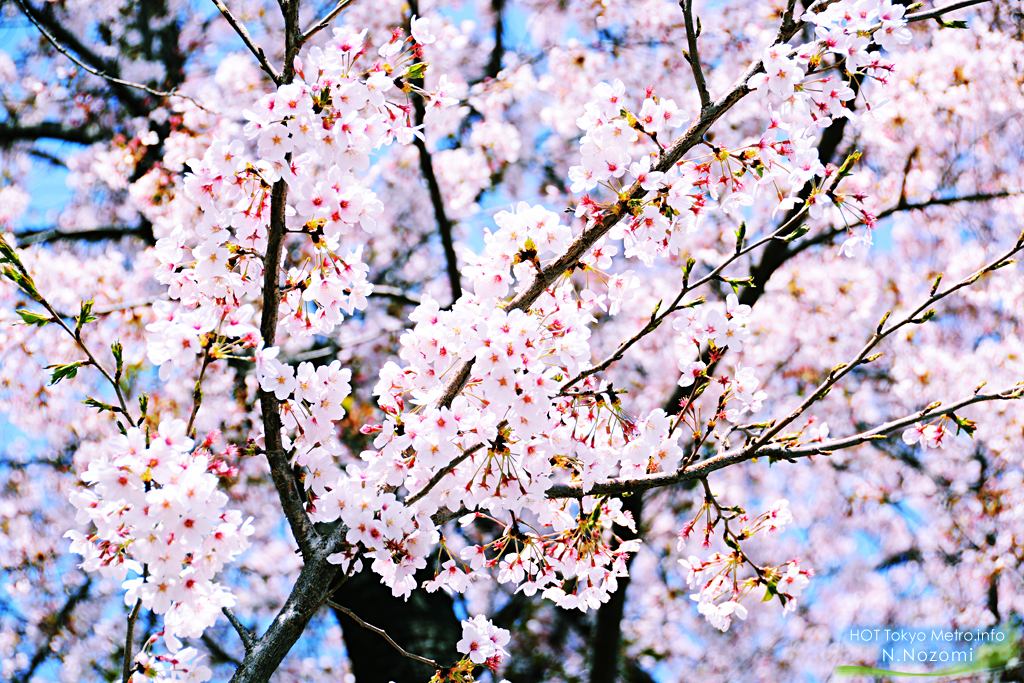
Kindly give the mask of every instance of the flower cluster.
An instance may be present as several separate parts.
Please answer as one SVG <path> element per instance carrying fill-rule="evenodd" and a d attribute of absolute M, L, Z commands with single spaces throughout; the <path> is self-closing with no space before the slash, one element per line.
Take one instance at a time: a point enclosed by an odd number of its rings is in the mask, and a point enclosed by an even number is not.
<path fill-rule="evenodd" d="M 89 534 L 71 530 L 65 535 L 72 539 L 71 550 L 83 556 L 83 568 L 122 580 L 127 605 L 141 599 L 143 607 L 165 616 L 165 628 L 171 636 L 196 637 L 215 622 L 223 607 L 234 605 L 235 597 L 214 579 L 219 571 L 247 548 L 254 527 L 235 510 L 225 510 L 228 498 L 218 487 L 218 476 L 211 471 L 211 457 L 200 451 L 192 452 L 193 440 L 187 437 L 183 420 L 161 421 L 156 435 L 148 436 L 142 429 L 134 428 L 100 446 L 81 478 L 91 487 L 71 494 L 71 501 L 79 511 L 75 521 L 94 524 L 96 530 Z M 125 580 L 129 571 L 138 576 Z"/>
<path fill-rule="evenodd" d="M 508 653 L 504 648 L 510 640 L 510 635 L 509 631 L 495 626 L 481 614 L 470 619 L 461 621 L 462 637 L 456 645 L 457 651 L 467 655 L 473 664 L 483 665 L 493 670 L 499 666 L 502 660 Z"/>
<path fill-rule="evenodd" d="M 182 647 L 182 643 L 174 636 L 162 631 L 155 634 L 148 639 L 134 659 L 135 668 L 131 679 L 132 683 L 147 683 L 154 680 L 167 681 L 180 681 L 184 683 L 202 683 L 212 678 L 212 671 L 204 662 L 206 656 L 193 647 Z M 152 647 L 162 635 L 170 653 L 162 655 L 152 655 Z"/>
<path fill-rule="evenodd" d="M 261 294 L 268 229 L 272 220 L 284 220 L 287 230 L 308 235 L 317 255 L 310 263 L 290 270 L 280 312 L 280 328 L 297 337 L 329 333 L 348 315 L 365 308 L 372 286 L 367 280 L 361 245 L 339 255 L 342 240 L 356 229 L 375 233 L 384 207 L 373 191 L 362 186 L 358 173 L 368 169 L 372 152 L 397 140 L 407 145 L 419 132 L 410 125 L 410 106 L 392 103 L 387 97 L 402 92 L 394 86 L 396 76 L 424 69 L 398 33 L 377 49 L 377 59 L 364 71 L 354 65 L 365 52 L 365 33 L 335 28 L 335 37 L 323 48 L 313 48 L 299 67 L 299 78 L 260 98 L 246 113 L 246 140 L 215 141 L 201 157 L 188 160 L 191 171 L 183 182 L 185 196 L 201 211 L 192 227 L 181 226 L 157 243 L 158 275 L 182 310 L 162 310 L 160 323 L 150 329 L 150 361 L 163 368 L 164 363 L 184 364 L 196 353 L 198 336 L 209 333 L 223 316 L 232 316 Z M 284 216 L 271 217 L 272 189 L 281 182 L 288 187 L 290 203 Z M 253 329 L 225 331 L 225 336 L 251 337 L 246 341 L 254 347 Z M 429 39 L 429 20 L 418 20 L 416 31 L 423 40 Z M 426 94 L 441 108 L 453 104 L 442 94 Z"/>

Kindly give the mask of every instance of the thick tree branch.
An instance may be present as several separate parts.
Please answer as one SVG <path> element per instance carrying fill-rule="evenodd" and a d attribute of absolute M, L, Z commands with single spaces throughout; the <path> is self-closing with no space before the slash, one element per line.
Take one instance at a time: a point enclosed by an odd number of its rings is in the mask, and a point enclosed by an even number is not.
<path fill-rule="evenodd" d="M 256 640 L 231 679 L 232 683 L 266 683 L 277 669 L 289 650 L 302 634 L 309 621 L 325 603 L 329 596 L 338 573 L 338 567 L 327 560 L 341 546 L 348 529 L 340 524 L 328 539 L 321 538 L 306 561 L 285 603 L 264 635 Z"/>
<path fill-rule="evenodd" d="M 35 124 L 23 126 L 19 125 L 0 124 L 0 147 L 22 141 L 33 141 L 41 139 L 52 139 L 84 145 L 90 145 L 105 140 L 107 136 L 96 135 L 89 132 L 87 128 L 66 128 L 63 124 L 56 122 L 42 122 Z"/>
<path fill-rule="evenodd" d="M 274 483 L 291 530 L 303 556 L 307 561 L 313 556 L 314 546 L 320 541 L 320 537 L 305 511 L 303 495 L 293 475 L 288 456 L 282 447 L 280 403 L 274 394 L 262 390 L 258 391 L 264 429 L 265 449 Z M 274 184 L 271 191 L 270 224 L 268 234 L 267 249 L 264 260 L 263 305 L 261 317 L 260 330 L 265 346 L 271 347 L 275 344 L 280 302 L 280 289 L 279 284 L 282 249 L 287 232 L 286 217 L 288 185 L 283 178 Z M 284 73 L 279 75 L 282 83 L 289 83 L 295 78 L 294 61 L 298 52 L 297 39 L 298 2 L 292 2 L 284 13 L 286 41 Z M 230 15 L 219 0 L 214 0 L 226 17 Z"/>
<path fill-rule="evenodd" d="M 505 4 L 505 0 L 491 0 L 491 9 L 494 16 L 494 44 L 485 72 L 485 76 L 496 79 L 501 70 L 504 53 L 505 52 L 503 39 L 504 27 L 503 17 Z"/>
<path fill-rule="evenodd" d="M 702 111 L 710 105 L 711 99 L 700 62 L 697 43 L 698 33 L 694 26 L 692 10 L 692 0 L 679 0 L 679 5 L 683 13 L 688 46 L 688 53 L 683 53 L 691 67 L 701 103 Z"/>
<path fill-rule="evenodd" d="M 246 46 L 258 60 L 262 68 L 276 85 L 280 86 L 291 81 L 284 79 L 283 75 L 274 68 L 270 63 L 262 48 L 255 44 L 246 28 L 228 9 L 221 0 L 211 0 L 231 26 L 241 38 Z M 288 69 L 287 57 L 284 69 Z"/>
<path fill-rule="evenodd" d="M 129 227 L 125 226 L 104 226 L 90 229 L 68 231 L 56 228 L 30 232 L 15 233 L 20 249 L 35 244 L 62 241 L 81 241 L 92 242 L 110 239 L 119 239 L 125 237 L 136 237 L 153 244 L 147 237 L 151 237 L 151 232 L 144 226 Z"/>

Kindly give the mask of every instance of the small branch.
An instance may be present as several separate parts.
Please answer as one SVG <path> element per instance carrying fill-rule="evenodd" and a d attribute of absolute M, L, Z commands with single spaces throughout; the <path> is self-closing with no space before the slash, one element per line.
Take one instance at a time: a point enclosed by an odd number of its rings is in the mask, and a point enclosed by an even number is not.
<path fill-rule="evenodd" d="M 220 646 L 208 632 L 204 632 L 200 640 L 206 645 L 212 656 L 213 663 L 219 660 L 232 664 L 237 667 L 241 665 L 241 661 L 229 653 Z"/>
<path fill-rule="evenodd" d="M 899 321 L 883 329 L 888 313 L 879 324 L 875 332 L 854 359 L 849 362 L 838 365 L 830 371 L 825 380 L 793 411 L 759 436 L 755 442 L 747 446 L 747 450 L 754 451 L 767 443 L 783 429 L 794 421 L 827 393 L 840 380 L 848 374 L 856 367 L 870 361 L 866 360 L 870 352 L 883 340 L 899 329 L 909 324 L 919 324 L 925 322 L 928 317 L 922 317 L 931 305 L 959 290 L 973 284 L 985 274 L 1001 267 L 1007 263 L 1011 256 L 1024 249 L 1024 233 L 1021 238 L 1008 252 L 977 271 L 973 274 L 944 290 L 933 294 L 923 303 Z"/>
<path fill-rule="evenodd" d="M 308 28 L 304 31 L 299 42 L 301 46 L 314 35 L 325 28 L 347 7 L 355 2 L 355 0 L 340 0 L 332 10 L 319 21 Z"/>
<path fill-rule="evenodd" d="M 692 11 L 692 0 L 679 0 L 679 5 L 683 13 L 689 53 L 685 55 L 691 67 L 696 85 L 700 98 L 702 111 L 711 105 L 711 99 L 702 70 L 699 58 L 697 40 L 698 36 L 694 26 Z"/>
<path fill-rule="evenodd" d="M 199 375 L 193 390 L 193 406 L 187 424 L 185 432 L 187 436 L 193 437 L 193 428 L 196 417 L 202 403 L 202 390 L 201 388 L 205 373 L 212 359 L 211 354 L 212 340 L 204 350 L 202 363 Z"/>
<path fill-rule="evenodd" d="M 61 316 L 45 298 L 40 297 L 38 301 L 52 316 L 52 321 L 56 323 L 68 333 L 89 360 L 89 365 L 94 366 L 112 386 L 118 399 L 121 412 L 132 426 L 136 424 L 132 419 L 128 411 L 126 402 L 119 382 L 99 362 L 84 342 L 82 335 L 71 329 Z"/>
<path fill-rule="evenodd" d="M 452 230 L 453 226 L 446 214 L 444 201 L 438 180 L 433 167 L 432 156 L 428 150 L 425 141 L 415 136 L 414 143 L 419 152 L 421 172 L 427 184 L 446 261 L 446 268 L 451 290 L 453 305 L 462 295 L 460 272 L 453 242 Z M 425 117 L 425 106 L 422 96 L 415 93 L 411 94 L 415 110 L 415 126 L 423 125 Z"/>
<path fill-rule="evenodd" d="M 374 284 L 370 297 L 383 297 L 390 298 L 396 302 L 409 305 L 418 306 L 422 301 L 420 295 L 396 287 L 385 285 L 378 285 Z"/>
<path fill-rule="evenodd" d="M 236 631 L 241 639 L 247 655 L 252 650 L 255 642 L 253 636 L 245 627 L 229 607 L 224 606 L 222 611 Z"/>
<path fill-rule="evenodd" d="M 357 616 L 350 610 L 331 600 L 327 600 L 327 604 L 334 609 L 342 612 L 350 617 L 354 620 L 361 626 L 381 636 L 404 657 L 426 664 L 437 670 L 442 668 L 438 663 L 433 660 L 417 655 L 408 652 L 400 646 L 382 629 L 372 625 L 364 621 Z"/>
<path fill-rule="evenodd" d="M 413 505 L 421 499 L 445 476 L 452 471 L 462 462 L 484 446 L 484 443 L 480 443 L 465 450 L 445 466 L 436 472 L 422 489 L 409 497 L 404 501 L 404 505 L 408 507 Z M 504 420 L 496 427 L 499 432 L 508 425 L 507 420 Z"/>
<path fill-rule="evenodd" d="M 881 212 L 876 217 L 877 221 L 903 211 L 922 210 L 937 206 L 950 206 L 961 202 L 974 203 L 1015 196 L 1020 196 L 1024 191 L 1019 190 L 1013 191 L 1003 190 L 998 192 L 988 193 L 978 193 L 967 195 L 943 198 L 933 198 L 916 203 L 902 202 Z M 863 220 L 846 226 L 834 228 L 798 243 L 790 249 L 790 256 L 795 255 L 813 246 L 828 243 L 851 228 L 863 225 Z"/>
<path fill-rule="evenodd" d="M 653 474 L 631 479 L 613 479 L 595 484 L 585 492 L 580 484 L 557 485 L 550 487 L 546 493 L 548 499 L 581 498 L 585 495 L 615 495 L 630 492 L 638 492 L 704 478 L 715 471 L 743 462 L 764 457 L 787 459 L 817 455 L 828 455 L 837 450 L 845 449 L 871 441 L 901 428 L 926 420 L 942 416 L 976 403 L 1007 400 L 1017 400 L 1024 397 L 1024 385 L 1019 384 L 997 394 L 975 395 L 951 405 L 939 405 L 887 423 L 850 437 L 790 448 L 774 445 L 758 447 L 755 451 L 745 446 L 716 456 L 692 466 L 680 468 L 674 472 Z"/>
<path fill-rule="evenodd" d="M 189 100 L 202 110 L 212 113 L 191 97 L 175 90 L 169 91 L 159 91 L 142 84 L 121 79 L 110 75 L 91 67 L 78 58 L 67 48 L 57 41 L 36 19 L 34 15 L 26 6 L 23 0 L 16 0 L 26 17 L 55 48 L 77 65 L 89 73 L 115 84 L 141 90 L 151 95 L 163 98 L 178 97 Z"/>
<path fill-rule="evenodd" d="M 964 1 L 943 7 L 927 11 L 923 11 L 905 16 L 907 23 L 928 20 L 926 19 L 938 18 L 946 13 L 976 5 L 989 2 L 992 0 L 964 0 Z"/>
<path fill-rule="evenodd" d="M 257 58 L 262 68 L 270 77 L 275 84 L 279 86 L 284 83 L 282 76 L 269 62 L 262 48 L 255 44 L 246 28 L 235 18 L 221 0 L 212 0 L 212 1 L 231 26 L 241 38 L 247 47 Z"/>
<path fill-rule="evenodd" d="M 72 594 L 68 598 L 64 605 L 52 620 L 52 626 L 44 630 L 46 638 L 39 646 L 25 670 L 11 680 L 15 683 L 28 683 L 33 677 L 36 670 L 48 657 L 54 653 L 51 647 L 54 640 L 69 623 L 73 613 L 78 604 L 87 598 L 91 585 L 91 578 L 87 577 L 86 581 Z"/>
<path fill-rule="evenodd" d="M 129 615 L 127 625 L 127 629 L 122 667 L 122 683 L 129 683 L 133 671 L 132 660 L 133 662 L 132 652 L 134 632 L 134 627 L 142 605 L 141 598 L 135 604 Z"/>

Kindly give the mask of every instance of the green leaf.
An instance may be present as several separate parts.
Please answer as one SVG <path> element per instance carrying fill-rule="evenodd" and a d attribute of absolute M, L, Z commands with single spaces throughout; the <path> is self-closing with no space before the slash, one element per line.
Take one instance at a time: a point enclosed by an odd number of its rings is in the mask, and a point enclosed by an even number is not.
<path fill-rule="evenodd" d="M 944 28 L 959 29 L 967 29 L 968 25 L 966 21 L 962 20 L 945 21 L 939 20 L 940 25 Z"/>
<path fill-rule="evenodd" d="M 41 327 L 52 321 L 52 319 L 48 316 L 41 315 L 25 309 L 18 309 L 17 312 L 25 324 L 30 325 L 37 325 Z"/>
<path fill-rule="evenodd" d="M 84 325 L 89 322 L 97 320 L 97 317 L 91 315 L 91 311 L 94 304 L 94 301 L 90 299 L 81 302 L 80 307 L 80 312 L 76 319 L 75 337 L 79 336 Z"/>
<path fill-rule="evenodd" d="M 786 242 L 791 242 L 801 237 L 810 231 L 810 227 L 805 224 L 801 224 L 791 233 L 781 238 Z"/>
<path fill-rule="evenodd" d="M 429 66 L 425 63 L 420 62 L 411 66 L 407 72 L 405 77 L 411 80 L 423 78 L 428 67 Z"/>
<path fill-rule="evenodd" d="M 77 371 L 84 363 L 84 361 L 78 361 L 67 364 L 60 364 L 48 366 L 44 369 L 52 369 L 50 385 L 54 385 L 65 379 L 72 379 L 76 377 Z"/>
<path fill-rule="evenodd" d="M 108 404 L 99 401 L 88 396 L 82 403 L 91 407 L 95 408 L 101 412 L 101 413 L 107 411 L 117 413 L 115 412 L 120 412 L 120 409 Z"/>
<path fill-rule="evenodd" d="M 15 251 L 0 234 L 0 263 L 10 263 L 21 267 L 21 263 Z"/>
<path fill-rule="evenodd" d="M 123 347 L 119 340 L 111 344 L 111 350 L 116 362 L 116 371 L 118 375 L 120 375 L 123 367 Z"/>
<path fill-rule="evenodd" d="M 950 416 L 957 425 L 957 434 L 963 431 L 970 437 L 973 439 L 974 432 L 976 431 L 977 425 L 976 421 L 960 417 L 954 414 L 950 414 Z"/>

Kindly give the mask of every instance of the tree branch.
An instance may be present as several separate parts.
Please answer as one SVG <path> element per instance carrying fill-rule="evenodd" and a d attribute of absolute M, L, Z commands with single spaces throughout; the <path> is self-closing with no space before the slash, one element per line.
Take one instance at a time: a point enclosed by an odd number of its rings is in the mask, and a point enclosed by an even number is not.
<path fill-rule="evenodd" d="M 503 33 L 503 17 L 505 4 L 505 0 L 491 0 L 491 9 L 494 16 L 494 37 L 495 43 L 490 56 L 485 72 L 485 76 L 496 79 L 501 70 L 504 52 Z"/>
<path fill-rule="evenodd" d="M 292 533 L 305 560 L 309 561 L 314 556 L 314 546 L 320 541 L 320 537 L 305 511 L 303 494 L 299 489 L 291 468 L 287 454 L 282 447 L 280 404 L 274 393 L 259 389 L 258 393 L 261 407 L 266 455 L 271 468 L 271 474 Z M 271 192 L 270 223 L 264 260 L 263 305 L 259 331 L 266 347 L 271 347 L 275 344 L 280 304 L 279 281 L 282 249 L 287 232 L 286 217 L 288 185 L 282 178 L 273 185 Z M 294 79 L 295 71 L 294 62 L 299 49 L 297 42 L 298 2 L 293 2 L 284 13 L 286 41 L 284 72 L 278 76 L 279 84 L 289 83 Z M 235 20 L 219 0 L 213 0 L 231 23 Z M 245 28 L 233 23 L 237 30 Z"/>
<path fill-rule="evenodd" d="M 972 6 L 989 2 L 992 0 L 965 0 L 947 6 L 931 10 L 914 13 L 906 16 L 905 18 L 908 23 L 927 20 L 927 19 L 938 18 L 947 13 Z"/>
<path fill-rule="evenodd" d="M 93 68 L 101 73 L 90 72 L 107 80 L 111 83 L 120 100 L 133 116 L 148 116 L 150 109 L 132 94 L 131 86 L 136 85 L 120 79 L 117 65 L 106 61 L 86 46 L 72 33 L 59 24 L 56 20 L 49 20 L 45 13 L 35 8 L 26 0 L 16 0 L 25 15 L 44 35 L 55 46 L 59 43 L 68 46 Z M 46 34 L 41 27 L 45 24 L 52 36 Z M 80 63 L 83 68 L 89 68 Z"/>
<path fill-rule="evenodd" d="M 87 598 L 91 585 L 91 578 L 87 577 L 85 582 L 75 592 L 70 595 L 64 605 L 52 620 L 41 623 L 40 628 L 46 635 L 44 642 L 40 644 L 25 670 L 11 680 L 15 683 L 29 683 L 37 669 L 53 652 L 51 646 L 54 640 L 63 628 L 67 626 L 77 605 Z"/>
<path fill-rule="evenodd" d="M 106 139 L 106 136 L 99 136 L 88 133 L 85 127 L 75 128 L 65 128 L 61 123 L 48 121 L 26 126 L 0 124 L 0 145 L 6 145 L 14 142 L 25 141 L 32 141 L 40 139 L 52 139 L 84 145 L 90 145 Z"/>
<path fill-rule="evenodd" d="M 122 683 L 128 683 L 132 675 L 132 662 L 133 660 L 132 653 L 134 633 L 134 627 L 142 605 L 142 601 L 140 597 L 136 602 L 128 617 L 124 652 L 122 666 Z"/>
<path fill-rule="evenodd" d="M 404 657 L 423 663 L 438 669 L 442 668 L 438 663 L 433 660 L 410 653 L 405 650 L 400 646 L 382 629 L 372 625 L 361 619 L 350 610 L 328 599 L 327 604 L 334 609 L 344 613 L 353 619 L 361 626 L 381 636 Z"/>
<path fill-rule="evenodd" d="M 938 206 L 948 206 L 963 202 L 971 203 L 982 202 L 1002 198 L 1020 196 L 1024 191 L 1018 190 L 1014 191 L 1002 190 L 997 192 L 985 193 L 977 193 L 953 197 L 933 198 L 919 202 L 911 203 L 903 201 L 879 213 L 875 219 L 880 220 L 904 211 L 921 210 Z M 864 224 L 861 220 L 848 226 L 838 227 L 826 231 L 802 241 L 790 247 L 789 252 L 791 256 L 802 252 L 811 247 L 829 243 L 840 235 L 847 232 L 850 227 L 857 227 Z"/>
<path fill-rule="evenodd" d="M 142 84 L 125 80 L 115 77 L 91 67 L 73 54 L 54 37 L 38 22 L 33 14 L 26 5 L 25 0 L 16 0 L 29 20 L 56 49 L 77 65 L 92 74 L 115 84 L 137 89 L 161 98 L 180 97 L 188 100 L 204 111 L 209 111 L 194 99 L 175 90 L 169 91 L 159 91 Z"/>
<path fill-rule="evenodd" d="M 629 203 L 648 195 L 638 181 L 620 194 L 620 199 L 582 232 L 570 245 L 564 254 L 539 272 L 532 284 L 510 302 L 506 309 L 527 311 L 542 293 L 567 271 L 575 266 L 586 252 L 602 237 L 606 235 L 623 217 L 629 214 Z M 711 126 L 733 106 L 751 91 L 746 82 L 753 76 L 763 70 L 763 62 L 759 60 L 749 67 L 728 92 L 705 108 L 684 134 L 662 153 L 652 170 L 666 172 L 692 148 L 703 141 L 704 136 Z M 462 362 L 446 385 L 439 403 L 441 407 L 450 407 L 451 403 L 468 381 L 474 358 Z M 778 36 L 784 41 L 792 37 L 803 22 L 785 29 L 780 26 Z M 809 12 L 820 8 L 835 0 L 817 0 L 811 7 Z"/>
<path fill-rule="evenodd" d="M 355 2 L 355 0 L 340 0 L 332 10 L 319 21 L 312 25 L 304 31 L 301 37 L 300 45 L 305 43 L 314 35 L 325 28 L 347 7 Z"/>
<path fill-rule="evenodd" d="M 880 342 L 896 331 L 910 324 L 920 324 L 927 321 L 929 317 L 926 312 L 930 306 L 957 291 L 973 284 L 986 274 L 1011 263 L 1010 257 L 1024 248 L 1024 232 L 1016 244 L 1004 255 L 991 262 L 970 276 L 939 292 L 932 293 L 924 302 L 902 319 L 883 329 L 889 314 L 885 314 L 873 335 L 852 361 L 838 365 L 830 371 L 825 380 L 791 413 L 775 423 L 757 438 L 747 449 L 755 450 L 766 444 L 783 429 L 794 421 L 812 405 L 822 398 L 835 384 L 859 365 L 869 362 L 868 355 Z"/>
<path fill-rule="evenodd" d="M 433 167 L 432 158 L 424 140 L 414 136 L 414 143 L 419 152 L 420 168 L 428 188 L 446 261 L 446 268 L 452 294 L 452 304 L 461 298 L 463 292 L 457 258 L 454 248 L 452 232 L 452 223 L 446 214 L 444 201 L 438 180 Z M 425 117 L 425 104 L 422 97 L 415 93 L 410 93 L 414 106 L 416 127 L 423 126 Z"/>
<path fill-rule="evenodd" d="M 231 26 L 241 38 L 246 46 L 256 57 L 265 73 L 267 73 L 275 84 L 279 86 L 291 80 L 286 81 L 280 73 L 271 65 L 262 48 L 255 44 L 245 26 L 236 19 L 221 0 L 212 0 L 212 1 Z M 286 60 L 285 69 L 288 69 L 287 58 Z"/>
<path fill-rule="evenodd" d="M 133 227 L 119 226 L 106 226 L 81 230 L 67 231 L 58 228 L 29 232 L 15 233 L 20 249 L 35 244 L 45 243 L 66 240 L 79 240 L 92 242 L 110 239 L 117 239 L 129 236 L 136 237 L 148 242 L 147 237 L 152 234 L 142 225 Z"/>
<path fill-rule="evenodd" d="M 630 492 L 638 492 L 704 478 L 716 471 L 739 463 L 763 457 L 787 459 L 817 455 L 828 455 L 837 450 L 848 448 L 875 440 L 898 429 L 926 420 L 942 416 L 976 403 L 1001 400 L 1016 400 L 1024 397 L 1024 384 L 1019 384 L 996 394 L 976 395 L 947 406 L 930 407 L 899 419 L 885 423 L 865 432 L 848 437 L 790 448 L 774 445 L 760 446 L 754 449 L 750 445 L 735 449 L 670 473 L 653 474 L 631 479 L 613 479 L 595 484 L 585 492 L 580 484 L 565 484 L 552 486 L 546 491 L 548 499 L 581 498 L 585 495 L 615 495 Z"/>
<path fill-rule="evenodd" d="M 241 639 L 246 653 L 248 654 L 252 649 L 254 645 L 254 641 L 253 636 L 245 627 L 229 607 L 224 606 L 222 611 L 236 631 Z"/>
<path fill-rule="evenodd" d="M 679 5 L 683 13 L 688 46 L 688 53 L 683 53 L 691 67 L 701 103 L 702 111 L 710 105 L 711 99 L 700 62 L 697 43 L 698 33 L 695 29 L 692 13 L 692 0 L 679 0 Z"/>

